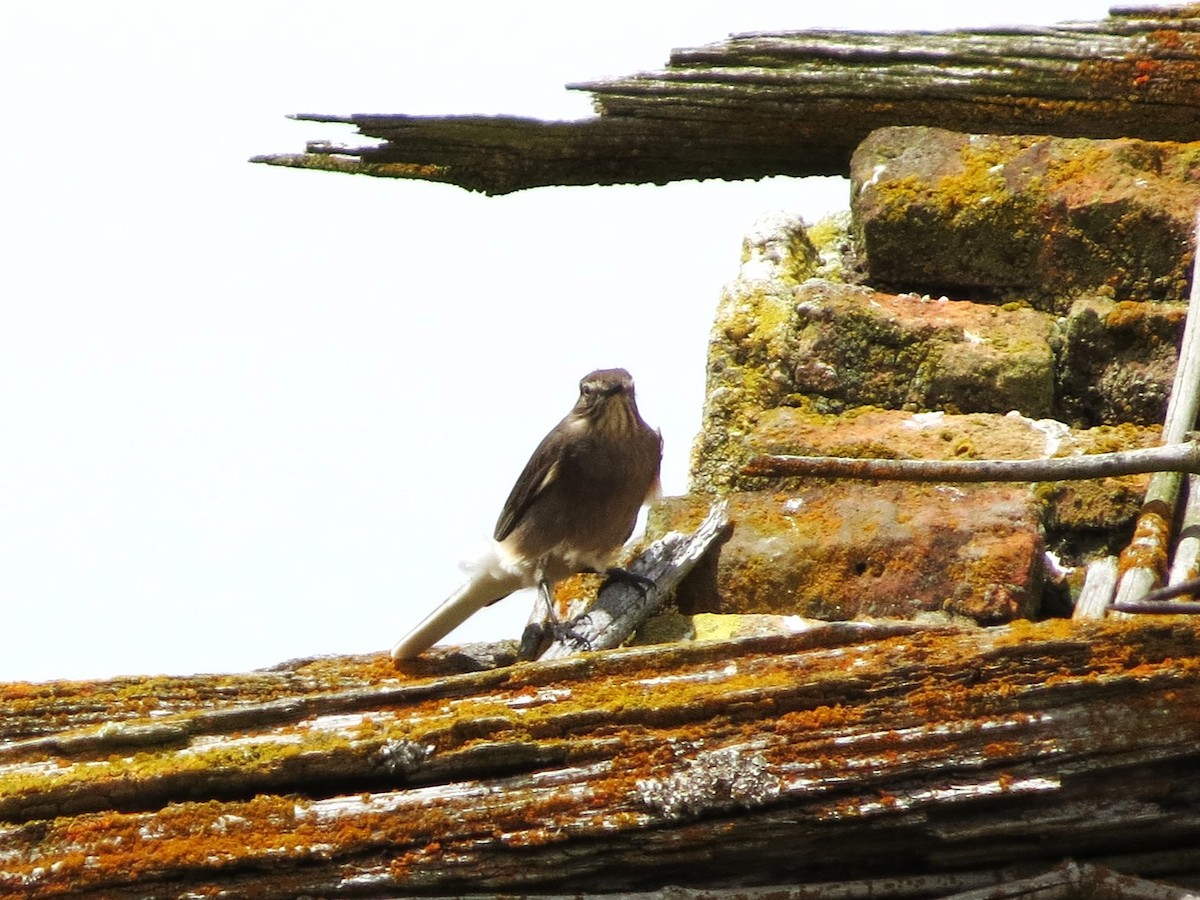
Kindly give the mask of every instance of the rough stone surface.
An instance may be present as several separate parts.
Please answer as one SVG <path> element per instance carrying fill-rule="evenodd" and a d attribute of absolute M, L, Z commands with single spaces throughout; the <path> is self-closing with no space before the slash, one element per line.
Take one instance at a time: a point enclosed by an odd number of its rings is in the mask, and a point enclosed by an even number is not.
<path fill-rule="evenodd" d="M 692 490 L 715 493 L 737 484 L 749 450 L 745 439 L 772 410 L 791 407 L 810 413 L 852 413 L 862 406 L 955 413 L 1016 411 L 1034 419 L 1055 418 L 1077 427 L 1159 424 L 1170 388 L 1187 306 L 1177 302 L 1143 303 L 1113 299 L 1110 287 L 1077 298 L 1061 318 L 1016 301 L 1001 305 L 887 293 L 809 276 L 818 271 L 839 280 L 852 268 L 847 238 L 834 218 L 807 229 L 800 220 L 777 215 L 761 224 L 747 240 L 742 271 L 722 292 L 709 349 L 703 426 L 693 448 Z"/>
<path fill-rule="evenodd" d="M 1080 436 L 1056 420 L 1037 420 L 1012 412 L 1003 415 L 991 413 L 951 414 L 939 411 L 918 413 L 863 406 L 840 415 L 823 415 L 796 408 L 779 408 L 763 412 L 746 440 L 753 453 L 859 457 L 950 459 L 1011 459 L 1036 458 L 1080 452 Z M 761 481 L 746 476 L 738 483 L 741 489 L 762 488 Z"/>
<path fill-rule="evenodd" d="M 792 394 L 808 397 L 818 411 L 837 411 L 866 404 L 905 409 L 1004 412 L 1014 408 L 1034 417 L 1050 416 L 1053 408 L 1054 359 L 1050 344 L 1052 322 L 1044 315 L 1026 307 L 1004 308 L 962 301 L 880 293 L 811 279 L 796 288 L 788 356 Z"/>
<path fill-rule="evenodd" d="M 764 218 L 744 240 L 740 276 L 722 290 L 709 346 L 706 373 L 707 384 L 703 426 L 693 449 L 693 487 L 702 490 L 715 490 L 734 477 L 744 460 L 729 457 L 730 443 L 744 433 L 758 412 L 781 404 L 790 388 L 789 364 L 795 287 L 813 275 L 820 260 L 805 231 L 805 223 L 796 216 L 774 215 Z"/>
<path fill-rule="evenodd" d="M 1042 136 L 970 135 L 923 126 L 876 130 L 858 147 L 851 165 L 854 224 L 869 282 L 877 288 L 951 293 L 957 296 L 1027 298 L 1040 308 L 1063 312 L 1073 293 L 1108 288 L 1116 299 L 1177 300 L 1185 298 L 1191 261 L 1190 239 L 1200 195 L 1200 143 L 1065 139 Z"/>
<path fill-rule="evenodd" d="M 1038 503 L 1027 487 L 1003 485 L 937 485 L 897 483 L 813 482 L 786 490 L 729 494 L 734 533 L 721 550 L 716 582 L 723 613 L 793 614 L 832 621 L 868 616 L 907 618 L 945 617 L 992 623 L 1033 616 L 1037 613 L 1042 566 Z M 694 528 L 708 507 L 705 501 L 684 497 L 661 500 L 652 510 L 648 531 L 651 535 Z"/>
<path fill-rule="evenodd" d="M 1075 429 L 1053 419 L 1034 420 L 1016 413 L 958 415 L 861 408 L 839 416 L 814 414 L 794 407 L 764 411 L 745 440 L 748 455 L 764 454 L 929 459 L 1026 459 L 1132 450 L 1158 445 L 1162 429 L 1128 424 Z M 1097 553 L 1116 553 L 1129 540 L 1150 476 L 1134 475 L 1094 480 L 1049 482 L 1024 486 L 1038 502 L 1047 543 L 1068 563 L 1079 563 Z M 767 480 L 741 475 L 733 484 L 740 490 L 764 489 Z M 781 487 L 805 483 L 800 479 L 770 481 L 770 486 Z"/>
<path fill-rule="evenodd" d="M 1022 305 L 998 306 L 913 296 L 894 296 L 810 277 L 815 270 L 830 268 L 813 247 L 800 220 L 776 216 L 764 222 L 747 238 L 741 273 L 722 291 L 709 348 L 703 425 L 693 451 L 692 488 L 701 491 L 718 491 L 733 483 L 745 461 L 743 438 L 764 411 L 783 406 L 804 406 L 819 412 L 838 412 L 865 405 L 925 410 L 1020 412 L 1039 418 L 1054 413 L 1054 318 Z M 824 246 L 840 246 L 835 234 L 824 234 Z"/>
<path fill-rule="evenodd" d="M 1139 424 L 1162 423 L 1173 380 L 1187 310 L 1185 303 L 1141 303 L 1092 296 L 1076 299 L 1059 330 L 1060 347 L 1057 382 L 1059 416 L 1075 424 L 1134 422 Z"/>

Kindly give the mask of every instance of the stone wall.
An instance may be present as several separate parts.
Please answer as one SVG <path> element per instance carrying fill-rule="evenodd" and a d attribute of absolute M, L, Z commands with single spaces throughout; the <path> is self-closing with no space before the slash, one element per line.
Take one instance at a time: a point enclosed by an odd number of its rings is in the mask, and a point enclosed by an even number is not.
<path fill-rule="evenodd" d="M 761 453 L 939 459 L 1018 459 L 1129 449 L 1157 444 L 1185 318 L 1192 224 L 1200 199 L 1200 144 L 970 135 L 923 127 L 875 131 L 853 155 L 850 214 L 810 226 L 786 213 L 769 215 L 746 237 L 740 274 L 722 293 L 711 338 L 703 429 L 695 444 L 692 473 L 694 494 L 733 492 L 737 526 L 719 565 L 717 607 L 725 611 L 795 613 L 827 619 L 872 615 L 966 618 L 981 624 L 1064 612 L 1080 565 L 1099 554 L 1119 551 L 1131 535 L 1147 476 L 1027 485 L 912 485 L 749 477 L 743 470 L 748 459 Z M 695 497 L 661 503 L 652 519 L 655 532 L 692 524 L 706 504 Z"/>

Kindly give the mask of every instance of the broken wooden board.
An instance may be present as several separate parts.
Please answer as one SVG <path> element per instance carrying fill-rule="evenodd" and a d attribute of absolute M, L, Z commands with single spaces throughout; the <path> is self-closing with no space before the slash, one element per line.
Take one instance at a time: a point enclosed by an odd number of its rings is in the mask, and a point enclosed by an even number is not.
<path fill-rule="evenodd" d="M 1116 9 L 1106 20 L 1038 27 L 929 32 L 862 33 L 819 30 L 738 35 L 711 45 L 674 51 L 664 70 L 568 86 L 592 93 L 600 116 L 576 121 L 544 121 L 516 116 L 298 115 L 301 120 L 354 125 L 370 142 L 355 147 L 313 141 L 303 154 L 264 154 L 251 160 L 266 164 L 445 182 L 494 195 L 544 185 L 650 183 L 709 178 L 738 179 L 780 175 L 846 175 L 854 148 L 874 129 L 897 125 L 930 125 L 957 131 L 1185 141 L 1200 139 L 1200 18 L 1195 7 Z"/>

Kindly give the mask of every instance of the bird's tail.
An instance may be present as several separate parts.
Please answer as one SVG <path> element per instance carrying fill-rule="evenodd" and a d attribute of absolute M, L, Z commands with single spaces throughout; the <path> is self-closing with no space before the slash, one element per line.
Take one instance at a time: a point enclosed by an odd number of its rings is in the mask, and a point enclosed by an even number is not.
<path fill-rule="evenodd" d="M 469 569 L 470 575 L 467 581 L 397 643 L 390 652 L 393 659 L 413 659 L 429 648 L 480 609 L 507 596 L 525 585 L 525 579 L 518 573 L 511 572 L 493 560 L 482 560 Z"/>

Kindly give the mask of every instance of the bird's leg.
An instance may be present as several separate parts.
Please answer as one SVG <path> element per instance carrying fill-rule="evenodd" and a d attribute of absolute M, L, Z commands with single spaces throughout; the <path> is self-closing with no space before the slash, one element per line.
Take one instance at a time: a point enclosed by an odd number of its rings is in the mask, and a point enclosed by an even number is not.
<path fill-rule="evenodd" d="M 628 585 L 638 590 L 644 599 L 651 590 L 657 590 L 658 586 L 654 579 L 630 571 L 624 567 L 610 566 L 601 573 L 597 569 L 589 568 L 580 570 L 591 574 L 604 574 L 607 580 Z M 601 589 L 608 584 L 606 580 Z"/>
<path fill-rule="evenodd" d="M 523 661 L 536 660 L 544 650 L 550 639 L 550 635 L 557 622 L 553 604 L 553 584 L 539 571 L 537 582 L 537 590 L 533 608 L 522 635 L 518 652 L 518 659 Z"/>
<path fill-rule="evenodd" d="M 518 653 L 518 660 L 527 661 L 539 658 L 552 641 L 569 642 L 578 650 L 592 650 L 590 641 L 574 630 L 570 623 L 560 620 L 554 601 L 554 584 L 543 577 L 539 577 L 537 595 L 533 610 L 523 632 Z"/>
<path fill-rule="evenodd" d="M 559 643 L 572 645 L 576 651 L 592 650 L 591 642 L 585 637 L 576 631 L 572 626 L 580 619 L 571 617 L 568 611 L 568 620 L 560 619 L 558 609 L 553 600 L 553 589 L 551 585 L 550 592 L 550 615 L 546 626 L 548 630 L 547 638 Z M 538 653 L 545 652 L 544 646 Z"/>

